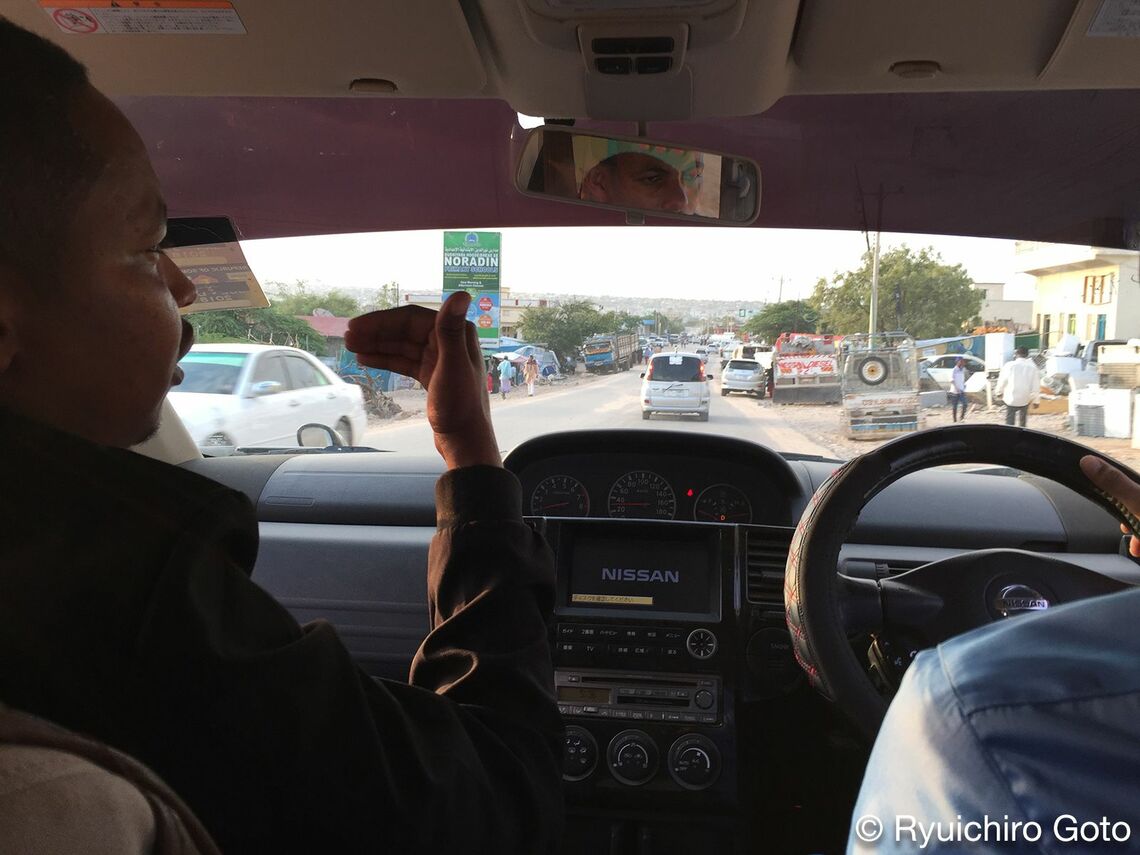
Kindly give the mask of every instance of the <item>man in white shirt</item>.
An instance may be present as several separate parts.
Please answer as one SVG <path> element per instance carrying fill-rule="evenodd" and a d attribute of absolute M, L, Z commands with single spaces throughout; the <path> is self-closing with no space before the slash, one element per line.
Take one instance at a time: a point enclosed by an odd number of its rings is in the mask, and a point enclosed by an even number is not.
<path fill-rule="evenodd" d="M 961 406 L 961 417 L 964 422 L 967 406 L 966 389 L 965 385 L 967 377 L 965 360 L 958 357 L 951 375 L 951 390 L 950 395 L 952 406 L 952 418 L 954 422 L 958 421 L 958 410 Z"/>
<path fill-rule="evenodd" d="M 1038 399 L 1040 390 L 1040 373 L 1036 365 L 1028 357 L 1028 350 L 1024 347 L 1020 347 L 1015 350 L 1016 358 L 1002 367 L 996 386 L 996 395 L 1002 398 L 1006 406 L 1006 424 L 1012 426 L 1016 423 L 1023 427 L 1026 426 L 1027 412 L 1029 405 Z"/>

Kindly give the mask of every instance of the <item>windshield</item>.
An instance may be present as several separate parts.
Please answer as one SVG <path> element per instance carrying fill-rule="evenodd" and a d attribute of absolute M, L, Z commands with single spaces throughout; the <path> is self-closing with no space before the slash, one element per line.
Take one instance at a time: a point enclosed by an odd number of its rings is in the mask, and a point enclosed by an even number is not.
<path fill-rule="evenodd" d="M 951 424 L 953 395 L 963 395 L 969 423 L 1005 424 L 1010 389 L 998 390 L 1002 369 L 1025 346 L 1040 382 L 1027 415 L 1029 427 L 1077 439 L 1128 463 L 1134 458 L 1123 390 L 1132 387 L 1133 355 L 1100 347 L 1097 361 L 1082 356 L 1090 341 L 1124 341 L 1139 333 L 1128 318 L 1140 315 L 1136 252 L 987 239 L 885 233 L 880 251 L 878 337 L 867 336 L 872 257 L 863 233 L 715 228 L 546 228 L 475 229 L 460 236 L 496 234 L 501 274 L 495 294 L 473 302 L 471 321 L 492 333 L 481 337 L 493 421 L 504 452 L 536 436 L 569 429 L 649 428 L 738 437 L 768 445 L 783 454 L 846 460 L 900 434 Z M 288 343 L 322 358 L 343 378 L 364 388 L 367 422 L 354 445 L 418 454 L 433 454 L 424 390 L 409 377 L 362 369 L 342 346 L 346 318 L 376 308 L 410 305 L 439 308 L 442 291 L 445 232 L 428 230 L 244 241 L 242 247 L 274 306 L 264 310 L 190 315 L 191 321 L 213 341 Z M 180 393 L 232 393 L 245 356 L 235 351 L 188 355 Z M 675 401 L 642 395 L 644 381 L 686 384 L 685 398 Z M 289 389 L 301 364 L 292 362 L 259 373 Z M 953 372 L 957 358 L 965 358 L 967 372 Z M 228 326 L 211 319 L 225 313 Z"/>
<path fill-rule="evenodd" d="M 214 352 L 200 353 L 187 353 L 179 363 L 184 373 L 183 381 L 175 388 L 177 392 L 219 394 L 234 394 L 243 367 L 247 358 L 247 354 Z"/>

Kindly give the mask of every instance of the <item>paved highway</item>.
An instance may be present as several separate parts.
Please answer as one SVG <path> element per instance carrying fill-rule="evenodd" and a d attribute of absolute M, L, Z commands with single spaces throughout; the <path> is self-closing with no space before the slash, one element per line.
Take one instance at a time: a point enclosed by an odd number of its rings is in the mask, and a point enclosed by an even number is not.
<path fill-rule="evenodd" d="M 492 400 L 492 415 L 500 445 L 505 452 L 534 436 L 561 430 L 612 428 L 662 429 L 733 436 L 759 442 L 778 451 L 835 456 L 784 422 L 779 407 L 760 406 L 756 399 L 735 394 L 722 398 L 717 380 L 710 381 L 712 397 L 709 422 L 699 422 L 693 417 L 656 415 L 649 421 L 643 420 L 640 407 L 640 385 L 639 370 L 591 379 L 578 385 L 543 388 L 534 398 L 527 398 L 525 388 L 516 388 L 506 401 L 495 395 Z M 421 454 L 434 454 L 434 444 L 425 418 L 419 417 L 372 427 L 365 435 L 361 444 L 381 449 Z"/>

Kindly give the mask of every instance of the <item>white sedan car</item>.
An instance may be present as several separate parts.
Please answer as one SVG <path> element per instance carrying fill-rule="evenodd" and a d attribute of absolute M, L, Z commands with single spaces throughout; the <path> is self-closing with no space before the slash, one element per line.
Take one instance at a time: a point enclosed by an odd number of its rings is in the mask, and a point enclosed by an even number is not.
<path fill-rule="evenodd" d="M 984 361 L 977 357 L 969 354 L 946 354 L 931 358 L 925 361 L 926 367 L 929 374 L 944 390 L 950 391 L 952 373 L 958 359 L 961 358 L 965 360 L 966 376 L 968 380 L 972 374 L 980 372 L 985 376 L 986 370 Z"/>
<path fill-rule="evenodd" d="M 252 344 L 199 344 L 178 363 L 184 374 L 183 382 L 169 393 L 169 400 L 199 448 L 208 455 L 226 454 L 239 447 L 297 447 L 297 431 L 303 425 L 314 422 L 335 429 L 349 446 L 362 437 L 367 425 L 361 387 L 346 383 L 309 353 L 294 348 Z"/>

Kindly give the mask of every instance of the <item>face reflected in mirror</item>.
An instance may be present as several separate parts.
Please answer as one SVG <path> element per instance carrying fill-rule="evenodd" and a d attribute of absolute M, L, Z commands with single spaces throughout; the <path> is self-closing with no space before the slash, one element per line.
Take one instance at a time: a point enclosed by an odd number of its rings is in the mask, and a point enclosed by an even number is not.
<path fill-rule="evenodd" d="M 586 174 L 579 188 L 579 199 L 617 205 L 623 207 L 689 214 L 694 214 L 700 191 L 704 160 L 699 153 L 693 153 L 687 168 L 683 162 L 674 165 L 659 157 L 646 153 L 627 152 L 613 155 L 593 166 Z"/>
<path fill-rule="evenodd" d="M 647 140 L 615 138 L 545 127 L 531 133 L 521 157 L 517 175 L 518 189 L 531 195 L 673 217 L 692 217 L 732 223 L 749 223 L 758 215 L 759 193 L 759 172 L 752 161 Z"/>

